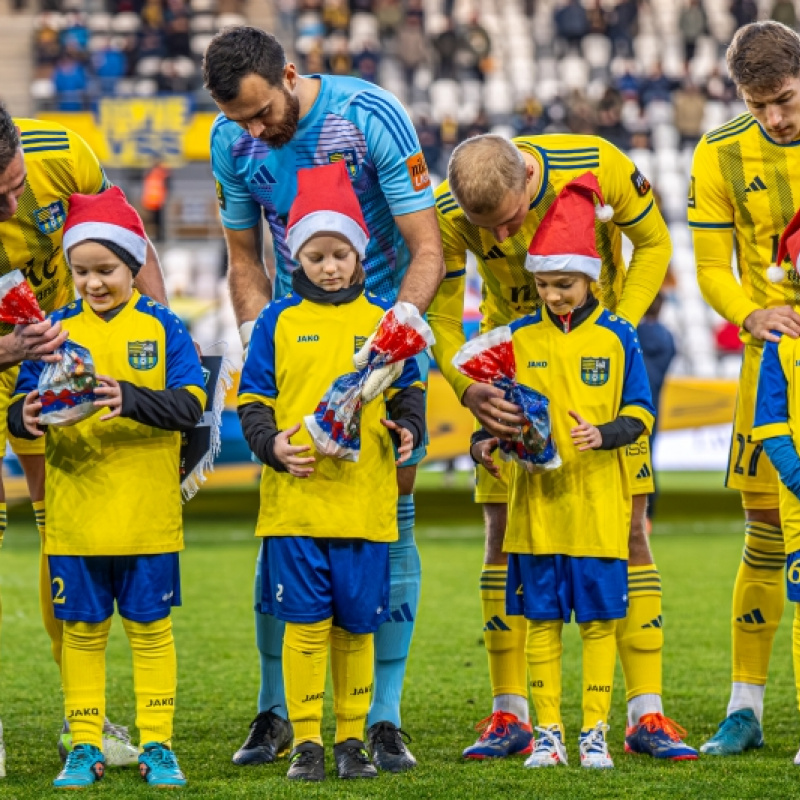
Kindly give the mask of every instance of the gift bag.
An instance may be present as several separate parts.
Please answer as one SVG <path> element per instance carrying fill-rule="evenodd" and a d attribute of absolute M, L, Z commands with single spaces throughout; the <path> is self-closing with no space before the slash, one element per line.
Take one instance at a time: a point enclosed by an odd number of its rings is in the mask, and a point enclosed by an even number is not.
<path fill-rule="evenodd" d="M 463 374 L 478 382 L 491 384 L 504 391 L 504 399 L 521 407 L 525 422 L 513 440 L 500 440 L 498 446 L 502 456 L 516 460 L 530 471 L 551 470 L 560 466 L 561 462 L 552 433 L 548 398 L 536 391 L 516 382 L 516 366 L 511 338 L 511 329 L 507 326 L 502 326 L 479 336 L 463 345 L 453 359 L 453 365 Z"/>
<path fill-rule="evenodd" d="M 323 397 L 313 414 L 305 417 L 304 422 L 316 448 L 322 454 L 350 461 L 358 461 L 361 446 L 360 429 L 362 406 L 362 389 L 371 371 L 415 356 L 434 343 L 433 333 L 414 305 L 399 301 L 383 317 L 373 340 L 367 365 L 363 370 L 348 373 L 336 379 Z"/>
<path fill-rule="evenodd" d="M 88 349 L 68 339 L 56 352 L 61 355 L 59 361 L 45 364 L 39 378 L 38 389 L 42 405 L 40 420 L 41 425 L 69 426 L 100 411 L 100 407 L 94 406 L 96 382 L 94 363 Z M 20 270 L 15 270 L 0 278 L 0 321 L 15 324 L 31 324 L 43 321 L 45 317 L 32 290 Z"/>

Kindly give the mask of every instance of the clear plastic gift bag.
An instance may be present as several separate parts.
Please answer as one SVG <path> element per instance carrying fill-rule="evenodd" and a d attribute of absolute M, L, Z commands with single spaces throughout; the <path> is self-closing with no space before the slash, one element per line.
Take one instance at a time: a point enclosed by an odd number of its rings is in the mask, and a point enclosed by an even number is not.
<path fill-rule="evenodd" d="M 68 339 L 56 352 L 62 356 L 59 360 L 45 365 L 40 375 L 38 389 L 42 405 L 40 420 L 41 425 L 71 425 L 96 413 L 101 409 L 93 404 L 97 398 L 93 391 L 97 385 L 94 364 L 89 350 Z M 15 324 L 31 324 L 43 321 L 45 317 L 30 286 L 19 269 L 0 277 L 0 321 Z"/>
<path fill-rule="evenodd" d="M 313 414 L 305 417 L 304 422 L 319 453 L 350 461 L 358 461 L 361 446 L 360 433 L 363 387 L 371 372 L 384 366 L 416 356 L 434 342 L 433 332 L 413 304 L 398 302 L 383 317 L 371 345 L 369 360 L 364 369 L 346 374 L 336 379 L 323 397 Z"/>
<path fill-rule="evenodd" d="M 463 345 L 453 359 L 453 365 L 463 374 L 479 382 L 491 384 L 504 391 L 504 399 L 521 407 L 525 422 L 513 440 L 500 440 L 498 447 L 502 456 L 516 460 L 530 471 L 553 470 L 562 464 L 552 433 L 548 398 L 533 389 L 516 382 L 516 365 L 511 338 L 511 329 L 507 326 L 502 326 L 479 336 Z"/>

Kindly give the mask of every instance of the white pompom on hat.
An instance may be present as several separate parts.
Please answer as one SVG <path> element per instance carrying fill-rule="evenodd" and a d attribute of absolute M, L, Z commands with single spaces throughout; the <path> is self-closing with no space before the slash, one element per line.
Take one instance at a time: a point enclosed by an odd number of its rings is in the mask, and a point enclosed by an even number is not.
<path fill-rule="evenodd" d="M 772 283 L 780 283 L 787 277 L 786 270 L 781 265 L 788 254 L 790 258 L 792 266 L 796 269 L 800 268 L 800 212 L 799 208 L 781 236 L 775 258 L 775 262 L 770 265 L 766 271 L 767 279 Z"/>
<path fill-rule="evenodd" d="M 595 232 L 595 219 L 605 223 L 613 219 L 614 209 L 605 203 L 600 187 L 594 174 L 588 171 L 563 187 L 543 218 L 531 242 L 525 264 L 527 270 L 534 273 L 559 271 L 583 273 L 594 281 L 599 279 L 602 263 L 596 247 Z M 595 206 L 595 198 L 600 202 Z"/>
<path fill-rule="evenodd" d="M 369 234 L 358 199 L 352 186 L 347 167 L 343 159 L 332 164 L 298 170 L 296 196 L 291 208 L 287 222 L 286 237 L 292 258 L 296 259 L 298 252 L 313 235 L 332 233 L 342 236 L 350 242 L 363 261 L 365 257 Z"/>

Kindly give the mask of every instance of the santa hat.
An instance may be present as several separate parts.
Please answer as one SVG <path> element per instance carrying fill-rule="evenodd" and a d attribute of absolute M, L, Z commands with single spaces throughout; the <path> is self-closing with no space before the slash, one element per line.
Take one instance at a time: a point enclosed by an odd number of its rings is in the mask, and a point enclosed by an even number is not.
<path fill-rule="evenodd" d="M 101 193 L 94 195 L 72 194 L 69 199 L 69 209 L 64 227 L 62 245 L 68 261 L 69 250 L 76 245 L 86 241 L 94 241 L 104 245 L 128 265 L 135 275 L 146 261 L 147 241 L 142 221 L 138 213 L 128 202 L 122 190 L 117 187 L 112 187 Z"/>
<path fill-rule="evenodd" d="M 563 187 L 543 218 L 531 242 L 525 264 L 527 270 L 534 273 L 558 271 L 583 273 L 593 280 L 598 280 L 601 269 L 601 261 L 595 243 L 595 219 L 605 222 L 613 218 L 613 207 L 605 205 L 601 190 L 595 176 L 590 172 L 586 172 Z M 595 208 L 594 197 L 601 204 Z"/>
<path fill-rule="evenodd" d="M 768 280 L 773 283 L 780 283 L 786 276 L 786 271 L 781 265 L 787 255 L 790 256 L 792 266 L 796 269 L 800 268 L 800 212 L 800 208 L 787 226 L 780 239 L 774 263 L 769 266 L 766 273 Z"/>
<path fill-rule="evenodd" d="M 365 258 L 369 235 L 359 202 L 352 187 L 345 161 L 341 160 L 332 164 L 298 170 L 297 193 L 288 217 L 286 238 L 292 258 L 296 259 L 298 252 L 311 237 L 318 234 L 332 233 L 342 236 L 350 242 L 361 258 Z"/>

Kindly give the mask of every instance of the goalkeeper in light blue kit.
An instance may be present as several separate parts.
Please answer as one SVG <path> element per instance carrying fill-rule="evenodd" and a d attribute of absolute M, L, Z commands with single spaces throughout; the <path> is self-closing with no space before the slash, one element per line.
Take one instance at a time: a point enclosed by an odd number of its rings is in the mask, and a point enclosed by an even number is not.
<path fill-rule="evenodd" d="M 763 442 L 764 450 L 779 474 L 780 482 L 779 489 L 780 517 L 783 528 L 786 559 L 786 586 L 788 599 L 795 604 L 792 641 L 793 662 L 798 701 L 800 706 L 800 455 L 800 385 L 798 381 L 798 367 L 800 363 L 800 339 L 773 333 L 778 341 L 766 341 L 763 350 L 758 383 L 752 438 L 754 442 Z M 780 283 L 785 275 L 783 263 L 788 253 L 793 271 L 800 267 L 800 210 L 798 210 L 781 237 L 774 264 L 769 268 L 768 275 L 773 283 Z M 794 758 L 794 764 L 800 764 L 800 750 Z"/>
<path fill-rule="evenodd" d="M 255 321 L 265 305 L 291 291 L 291 274 L 297 267 L 286 244 L 286 218 L 296 196 L 297 170 L 344 160 L 369 231 L 369 244 L 363 261 L 367 290 L 387 299 L 408 301 L 425 313 L 443 276 L 443 257 L 428 173 L 413 126 L 396 98 L 373 84 L 344 76 L 299 76 L 274 36 L 252 27 L 233 27 L 215 36 L 207 50 L 204 63 L 204 83 L 222 112 L 211 130 L 211 160 L 228 251 L 231 298 L 245 349 Z M 375 691 L 367 722 L 367 743 L 376 766 L 397 773 L 416 764 L 401 735 L 400 700 L 419 596 L 420 566 L 414 536 L 413 486 L 417 465 L 425 453 L 424 442 L 398 471 L 398 541 L 391 544 L 391 621 L 382 624 L 375 637 Z M 256 612 L 256 639 L 261 661 L 261 683 L 257 714 L 246 741 L 232 759 L 237 764 L 268 763 L 289 750 L 293 738 L 284 696 L 281 658 L 283 624 L 272 616 Z M 365 402 L 379 395 L 399 374 L 402 364 L 374 372 L 364 391 Z M 275 286 L 271 285 L 263 263 L 262 218 L 266 220 L 272 236 L 276 267 Z M 417 358 L 423 381 L 427 379 L 428 359 L 424 353 Z M 364 364 L 366 347 L 353 357 L 358 368 Z M 259 599 L 261 576 L 257 567 L 255 595 Z"/>

